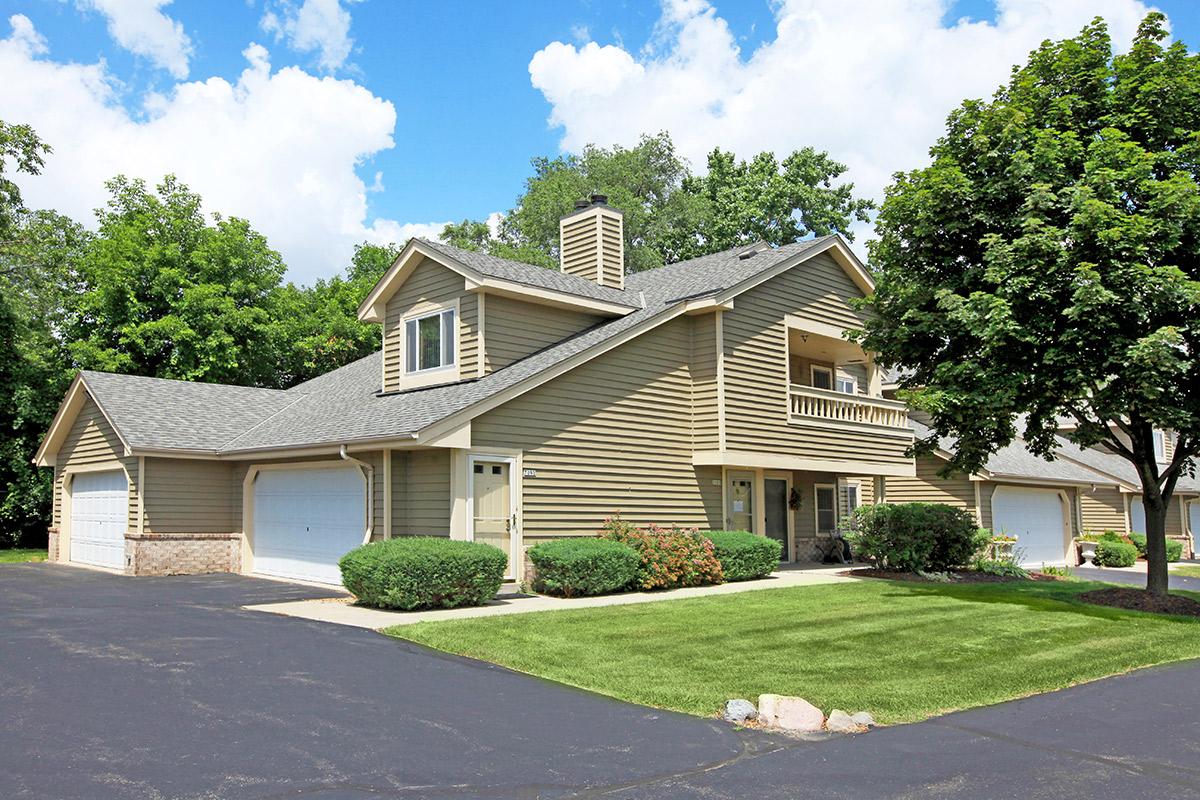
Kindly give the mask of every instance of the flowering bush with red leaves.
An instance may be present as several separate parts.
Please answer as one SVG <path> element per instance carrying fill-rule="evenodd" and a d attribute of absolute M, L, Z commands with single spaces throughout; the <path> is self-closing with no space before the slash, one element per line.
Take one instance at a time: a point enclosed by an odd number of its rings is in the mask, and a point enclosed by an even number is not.
<path fill-rule="evenodd" d="M 641 562 L 636 582 L 637 586 L 644 590 L 706 585 L 722 583 L 724 579 L 721 565 L 715 554 L 712 542 L 695 529 L 665 528 L 655 525 L 639 528 L 615 515 L 605 521 L 600 537 L 626 544 L 638 552 Z"/>

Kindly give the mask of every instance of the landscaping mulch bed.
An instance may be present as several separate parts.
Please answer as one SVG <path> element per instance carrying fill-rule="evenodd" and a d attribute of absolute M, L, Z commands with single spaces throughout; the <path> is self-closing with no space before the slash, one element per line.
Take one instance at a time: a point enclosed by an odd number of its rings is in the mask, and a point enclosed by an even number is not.
<path fill-rule="evenodd" d="M 1000 576 L 968 570 L 966 571 L 951 571 L 950 574 L 954 576 L 954 583 L 974 584 L 985 583 L 1010 583 L 1028 580 L 1043 581 L 1049 581 L 1058 580 L 1053 576 L 1030 572 L 1029 578 L 1020 578 Z M 838 573 L 843 576 L 861 578 L 877 578 L 881 579 L 928 583 L 936 583 L 915 573 L 883 569 L 861 568 Z"/>
<path fill-rule="evenodd" d="M 1172 595 L 1164 597 L 1154 596 L 1142 589 L 1126 588 L 1107 588 L 1081 593 L 1079 599 L 1092 604 L 1153 613 L 1200 617 L 1200 601 L 1187 597 Z"/>

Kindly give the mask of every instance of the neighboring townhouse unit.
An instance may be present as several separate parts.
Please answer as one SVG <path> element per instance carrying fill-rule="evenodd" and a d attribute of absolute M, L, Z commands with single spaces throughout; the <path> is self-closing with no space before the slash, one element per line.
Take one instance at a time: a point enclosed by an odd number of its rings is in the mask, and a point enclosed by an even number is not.
<path fill-rule="evenodd" d="M 380 352 L 289 390 L 280 391 L 83 372 L 71 387 L 36 458 L 56 473 L 50 557 L 146 575 L 220 570 L 337 583 L 339 555 L 366 541 L 412 534 L 490 542 L 510 553 L 510 577 L 521 578 L 528 546 L 555 537 L 592 535 L 615 512 L 637 523 L 745 529 L 781 540 L 787 560 L 810 559 L 853 506 L 876 497 L 884 479 L 914 476 L 904 404 L 882 397 L 880 375 L 870 356 L 842 335 L 862 322 L 848 301 L 872 291 L 871 278 L 840 238 L 833 235 L 773 249 L 761 243 L 625 276 L 621 214 L 596 196 L 561 223 L 561 270 L 545 269 L 418 239 L 409 242 L 360 308 L 360 318 L 381 325 Z"/>
<path fill-rule="evenodd" d="M 1030 453 L 1020 438 L 992 456 L 982 470 L 970 475 L 941 476 L 954 447 L 953 439 L 941 439 L 934 454 L 916 458 L 916 477 L 887 478 L 886 495 L 890 502 L 926 501 L 944 503 L 968 510 L 982 527 L 1018 537 L 1018 546 L 1027 564 L 1077 563 L 1076 537 L 1111 530 L 1124 533 L 1145 531 L 1139 485 L 1133 467 L 1114 453 L 1079 448 L 1060 436 L 1058 457 L 1052 462 Z M 1193 553 L 1193 533 L 1200 530 L 1200 487 L 1194 479 L 1184 478 L 1170 504 L 1166 535 L 1183 540 L 1185 553 Z M 932 431 L 915 418 L 909 421 L 917 437 L 926 438 Z"/>

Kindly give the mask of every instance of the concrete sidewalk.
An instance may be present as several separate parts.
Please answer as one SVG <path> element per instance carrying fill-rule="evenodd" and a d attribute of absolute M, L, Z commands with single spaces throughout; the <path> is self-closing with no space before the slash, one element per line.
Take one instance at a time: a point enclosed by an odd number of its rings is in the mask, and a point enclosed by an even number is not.
<path fill-rule="evenodd" d="M 738 593 L 750 591 L 847 582 L 857 580 L 837 574 L 850 568 L 842 565 L 824 567 L 783 568 L 764 579 L 655 592 L 639 592 L 569 599 L 531 594 L 502 593 L 485 606 L 410 612 L 381 610 L 354 605 L 353 598 L 342 597 L 250 605 L 244 606 L 247 610 L 264 612 L 367 629 L 378 629 L 427 621 L 459 619 L 595 607 L 616 606 Z"/>

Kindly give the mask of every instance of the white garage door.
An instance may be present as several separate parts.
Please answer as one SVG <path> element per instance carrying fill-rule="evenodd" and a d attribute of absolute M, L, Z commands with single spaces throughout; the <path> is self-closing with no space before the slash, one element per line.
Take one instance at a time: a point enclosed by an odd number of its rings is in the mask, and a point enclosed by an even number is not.
<path fill-rule="evenodd" d="M 992 499 L 993 531 L 1018 536 L 1017 547 L 1022 550 L 1024 562 L 1031 565 L 1050 564 L 1060 564 L 1066 562 L 1067 536 L 1064 521 L 1064 506 L 1060 495 L 1057 491 L 1001 486 L 996 489 Z"/>
<path fill-rule="evenodd" d="M 120 470 L 101 472 L 76 474 L 71 481 L 70 526 L 70 561 L 78 563 L 120 569 L 124 566 L 125 533 L 127 528 L 128 500 L 127 478 Z"/>
<path fill-rule="evenodd" d="M 264 470 L 257 475 L 254 486 L 253 532 L 254 571 L 260 574 L 340 585 L 341 579 L 337 563 L 341 556 L 362 543 L 365 529 L 365 480 L 357 467 L 329 467 L 308 469 Z"/>
<path fill-rule="evenodd" d="M 1200 538 L 1200 501 L 1191 501 L 1188 506 L 1189 510 L 1189 528 L 1190 532 L 1193 537 Z"/>
<path fill-rule="evenodd" d="M 1130 511 L 1130 518 L 1131 532 L 1144 534 L 1146 530 L 1145 512 L 1143 503 L 1140 497 L 1131 498 Z"/>

